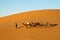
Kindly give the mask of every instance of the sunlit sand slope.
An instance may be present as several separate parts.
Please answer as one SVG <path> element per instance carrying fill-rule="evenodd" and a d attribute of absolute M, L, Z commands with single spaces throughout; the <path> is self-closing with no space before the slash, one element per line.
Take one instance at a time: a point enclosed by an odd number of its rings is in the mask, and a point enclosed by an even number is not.
<path fill-rule="evenodd" d="M 13 15 L 4 17 L 2 18 L 0 18 L 0 40 L 60 40 L 60 10 L 39 10 L 35 11 L 26 12 L 19 14 L 21 13 Z M 22 24 L 23 23 L 27 23 L 28 22 L 35 22 L 33 23 L 37 22 L 41 22 L 45 23 L 48 22 L 50 24 L 58 24 L 58 25 L 53 27 L 49 26 L 45 27 L 47 26 L 42 27 L 44 26 L 41 27 L 37 26 L 39 27 L 31 28 L 25 28 L 27 27 Z M 16 23 L 17 25 L 18 28 L 16 28 Z M 31 25 L 30 27 L 32 27 Z M 20 29 L 20 27 L 21 27 L 21 28 Z"/>

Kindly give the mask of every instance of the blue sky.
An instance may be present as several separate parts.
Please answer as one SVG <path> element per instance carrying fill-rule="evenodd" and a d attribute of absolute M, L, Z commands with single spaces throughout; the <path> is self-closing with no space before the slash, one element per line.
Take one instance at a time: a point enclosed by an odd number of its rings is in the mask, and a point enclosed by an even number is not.
<path fill-rule="evenodd" d="M 3 17 L 9 15 L 16 14 L 16 13 L 28 11 L 35 10 L 48 9 L 60 9 L 60 0 L 0 0 L 0 17 Z"/>

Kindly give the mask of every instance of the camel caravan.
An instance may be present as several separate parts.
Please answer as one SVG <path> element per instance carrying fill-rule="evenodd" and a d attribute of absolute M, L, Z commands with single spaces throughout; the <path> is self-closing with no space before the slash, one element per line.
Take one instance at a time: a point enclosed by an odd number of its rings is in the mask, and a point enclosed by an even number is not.
<path fill-rule="evenodd" d="M 47 22 L 46 23 L 40 22 L 41 23 L 37 22 L 33 23 L 35 22 L 28 22 L 26 23 L 22 23 L 23 25 L 23 27 L 31 28 L 38 27 L 54 27 L 58 25 L 59 24 L 51 24 Z M 16 26 L 14 27 L 18 28 L 18 24 L 16 23 L 15 22 Z"/>

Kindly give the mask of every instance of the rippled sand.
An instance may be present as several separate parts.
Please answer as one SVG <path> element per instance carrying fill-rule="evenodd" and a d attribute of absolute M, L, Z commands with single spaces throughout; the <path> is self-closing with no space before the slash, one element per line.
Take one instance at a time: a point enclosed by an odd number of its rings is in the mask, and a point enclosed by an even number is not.
<path fill-rule="evenodd" d="M 1 18 L 0 19 L 0 40 L 60 40 L 60 10 L 39 10 L 35 11 L 26 12 L 19 14 L 20 13 L 13 15 L 8 16 Z M 34 28 L 27 28 L 21 24 L 23 23 L 27 23 L 28 22 L 42 22 L 46 23 L 44 22 L 53 23 L 57 23 L 58 25 L 54 27 L 47 27 L 49 28 L 45 27 L 40 27 L 36 28 L 38 27 Z M 19 24 L 18 25 L 18 27 L 21 27 L 22 25 L 22 28 L 20 28 L 19 29 L 15 27 L 15 23 Z"/>

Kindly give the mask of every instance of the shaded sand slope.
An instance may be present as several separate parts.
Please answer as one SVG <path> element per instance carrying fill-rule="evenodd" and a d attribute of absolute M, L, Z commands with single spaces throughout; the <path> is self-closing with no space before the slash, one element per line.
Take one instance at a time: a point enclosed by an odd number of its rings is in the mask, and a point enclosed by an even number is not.
<path fill-rule="evenodd" d="M 17 14 L 13 15 L 2 18 L 0 18 L 0 40 L 60 40 L 60 10 L 37 10 L 37 11 L 23 12 L 25 13 Z M 29 28 L 29 29 L 24 26 L 21 24 L 23 23 L 27 23 L 28 22 L 42 22 L 46 23 L 44 22 L 53 23 L 59 24 L 55 27 L 51 27 L 45 28 L 47 27 L 37 28 Z M 17 25 L 15 23 L 19 24 L 18 25 L 18 27 L 19 27 L 23 26 L 23 27 L 18 29 L 14 26 Z"/>

